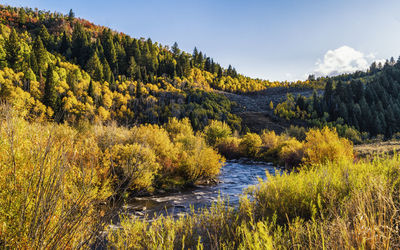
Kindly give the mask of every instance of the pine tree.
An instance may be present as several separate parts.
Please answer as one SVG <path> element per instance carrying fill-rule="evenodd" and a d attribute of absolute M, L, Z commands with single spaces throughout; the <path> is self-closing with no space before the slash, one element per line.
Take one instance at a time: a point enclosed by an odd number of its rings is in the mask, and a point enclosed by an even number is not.
<path fill-rule="evenodd" d="M 33 52 L 35 56 L 37 68 L 38 72 L 35 72 L 40 76 L 45 70 L 45 69 L 47 61 L 47 53 L 46 49 L 45 49 L 40 36 L 37 36 L 34 42 L 33 47 Z"/>
<path fill-rule="evenodd" d="M 111 69 L 106 59 L 104 59 L 103 62 L 103 68 L 104 80 L 108 82 L 108 83 L 112 83 L 114 81 L 114 77 L 111 71 Z"/>
<path fill-rule="evenodd" d="M 90 50 L 88 37 L 82 26 L 78 21 L 75 25 L 72 35 L 72 56 L 78 64 L 82 66 L 83 67 L 86 63 L 90 55 Z"/>
<path fill-rule="evenodd" d="M 193 66 L 197 66 L 195 67 L 199 66 L 197 65 L 199 53 L 197 47 L 195 47 L 193 51 L 192 57 L 193 61 Z"/>
<path fill-rule="evenodd" d="M 56 109 L 57 94 L 55 88 L 54 74 L 53 70 L 53 66 L 50 64 L 49 64 L 47 69 L 46 80 L 44 88 L 43 99 L 43 104 L 50 107 L 54 110 Z"/>
<path fill-rule="evenodd" d="M 71 47 L 71 40 L 69 36 L 67 35 L 65 31 L 64 31 L 62 36 L 61 41 L 59 48 L 60 53 L 64 55 L 66 55 L 67 50 Z"/>
<path fill-rule="evenodd" d="M 112 35 L 110 30 L 104 30 L 102 36 L 102 45 L 104 50 L 104 54 L 107 61 L 111 69 L 111 70 L 114 74 L 116 73 L 117 65 L 117 55 L 114 44 Z"/>
<path fill-rule="evenodd" d="M 86 71 L 91 75 L 93 79 L 97 81 L 101 81 L 103 78 L 103 67 L 97 54 L 97 50 L 88 61 L 86 65 Z"/>
<path fill-rule="evenodd" d="M 95 100 L 95 96 L 94 91 L 93 82 L 91 79 L 88 87 L 88 96 L 89 96 L 94 100 Z"/>
<path fill-rule="evenodd" d="M 3 44 L 0 44 L 0 69 L 2 69 L 6 67 L 7 67 L 7 63 L 6 52 L 5 48 L 1 45 Z"/>
<path fill-rule="evenodd" d="M 211 72 L 212 67 L 211 66 L 211 60 L 208 56 L 205 61 L 204 70 L 209 71 L 207 72 Z"/>
<path fill-rule="evenodd" d="M 221 67 L 219 67 L 218 70 L 218 75 L 217 73 L 218 78 L 221 78 L 223 76 L 223 72 Z"/>
<path fill-rule="evenodd" d="M 38 37 L 39 36 L 40 36 L 43 43 L 46 47 L 46 48 L 50 48 L 51 42 L 51 37 L 47 29 L 44 25 L 42 25 L 39 31 Z"/>
<path fill-rule="evenodd" d="M 136 98 L 141 98 L 142 95 L 141 82 L 138 82 L 136 86 Z"/>
<path fill-rule="evenodd" d="M 136 75 L 138 70 L 138 67 L 133 56 L 130 59 L 130 60 L 127 72 L 129 77 L 132 79 L 136 79 Z"/>
<path fill-rule="evenodd" d="M 181 60 L 180 60 L 182 63 L 182 72 L 184 77 L 188 77 L 190 75 L 191 69 L 190 64 L 190 60 L 187 55 L 181 54 Z"/>
<path fill-rule="evenodd" d="M 180 50 L 178 46 L 177 42 L 175 42 L 172 47 L 172 54 L 173 52 L 174 56 L 178 56 L 180 54 Z"/>
<path fill-rule="evenodd" d="M 74 19 L 75 15 L 75 14 L 71 8 L 68 15 L 68 20 L 71 21 Z"/>
<path fill-rule="evenodd" d="M 17 33 L 16 32 L 13 28 L 7 40 L 5 45 L 6 51 L 6 58 L 8 63 L 10 67 L 16 71 L 18 71 L 21 69 L 21 65 L 23 58 L 22 54 L 22 50 Z"/>

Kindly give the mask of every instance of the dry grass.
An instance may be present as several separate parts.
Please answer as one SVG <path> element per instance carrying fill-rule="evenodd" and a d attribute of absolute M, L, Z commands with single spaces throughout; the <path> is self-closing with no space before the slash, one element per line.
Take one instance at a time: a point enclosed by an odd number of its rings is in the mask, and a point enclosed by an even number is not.
<path fill-rule="evenodd" d="M 354 146 L 355 155 L 361 158 L 370 157 L 375 155 L 379 155 L 384 154 L 392 155 L 394 151 L 399 152 L 400 150 L 400 141 L 398 140 L 392 140 L 390 141 L 380 142 L 367 144 L 363 144 Z"/>

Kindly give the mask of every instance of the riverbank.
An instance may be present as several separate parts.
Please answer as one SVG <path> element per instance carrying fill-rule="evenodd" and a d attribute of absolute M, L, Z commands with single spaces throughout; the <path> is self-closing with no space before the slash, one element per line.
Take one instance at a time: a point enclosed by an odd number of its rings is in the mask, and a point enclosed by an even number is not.
<path fill-rule="evenodd" d="M 161 216 L 151 222 L 123 217 L 120 230 L 111 230 L 108 238 L 109 246 L 117 248 L 122 247 L 146 249 L 156 249 L 165 247 L 170 249 L 193 248 L 218 249 L 222 248 L 237 249 L 258 249 L 301 248 L 324 249 L 338 248 L 345 249 L 354 248 L 383 249 L 400 247 L 400 238 L 398 233 L 400 201 L 399 196 L 400 157 L 396 154 L 389 158 L 376 158 L 373 162 L 367 161 L 354 162 L 350 161 L 328 162 L 301 169 L 297 172 L 275 176 L 269 175 L 267 181 L 261 181 L 241 198 L 237 209 L 232 208 L 226 201 L 221 200 L 211 207 L 189 215 L 182 216 L 177 219 L 170 216 Z"/>

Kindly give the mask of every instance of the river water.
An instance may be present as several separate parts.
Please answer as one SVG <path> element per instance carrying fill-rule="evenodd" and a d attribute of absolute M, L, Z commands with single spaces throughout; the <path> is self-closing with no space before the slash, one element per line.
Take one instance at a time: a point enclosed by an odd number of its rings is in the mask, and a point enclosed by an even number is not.
<path fill-rule="evenodd" d="M 161 195 L 155 195 L 147 197 L 140 197 L 132 199 L 124 207 L 124 213 L 140 217 L 147 216 L 150 218 L 161 214 L 166 215 L 170 215 L 175 217 L 183 215 L 191 211 L 191 206 L 196 210 L 206 207 L 210 207 L 212 203 L 217 201 L 219 197 L 229 198 L 229 204 L 234 206 L 238 204 L 240 195 L 247 186 L 258 184 L 258 178 L 266 179 L 266 171 L 274 175 L 277 169 L 270 163 L 251 162 L 241 161 L 229 161 L 222 167 L 219 179 L 219 184 L 212 186 L 198 186 L 186 191 Z"/>

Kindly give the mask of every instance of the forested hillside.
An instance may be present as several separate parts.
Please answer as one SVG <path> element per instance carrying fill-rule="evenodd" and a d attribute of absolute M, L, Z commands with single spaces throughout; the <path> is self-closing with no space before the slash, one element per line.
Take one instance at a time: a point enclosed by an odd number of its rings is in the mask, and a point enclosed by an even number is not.
<path fill-rule="evenodd" d="M 326 84 L 323 95 L 315 94 L 309 98 L 290 96 L 285 102 L 278 104 L 275 109 L 275 113 L 288 119 L 301 119 L 309 121 L 312 125 L 321 126 L 329 124 L 338 127 L 348 126 L 362 132 L 359 136 L 366 138 L 374 137 L 385 138 L 390 138 L 396 135 L 400 130 L 400 97 L 399 93 L 400 89 L 400 59 L 396 62 L 393 58 L 382 65 L 378 65 L 374 62 L 368 71 L 361 74 L 359 73 L 329 79 Z"/>
<path fill-rule="evenodd" d="M 162 124 L 168 121 L 168 117 L 189 118 L 194 129 L 202 129 L 212 118 L 227 122 L 232 129 L 241 131 L 241 123 L 239 118 L 231 113 L 232 103 L 222 95 L 213 93 L 213 89 L 237 92 L 252 92 L 275 86 L 301 86 L 308 87 L 322 85 L 317 81 L 309 81 L 293 83 L 285 82 L 272 82 L 246 77 L 240 74 L 230 65 L 226 70 L 212 59 L 195 48 L 192 54 L 181 51 L 176 43 L 170 48 L 143 38 L 137 39 L 101 26 L 97 26 L 83 19 L 75 18 L 72 10 L 67 15 L 42 11 L 35 9 L 0 6 L 1 29 L 0 40 L 0 98 L 7 101 L 24 110 L 29 118 L 54 119 L 59 122 L 98 121 L 104 122 L 114 120 L 120 124 L 129 126 L 135 123 L 145 123 Z"/>

